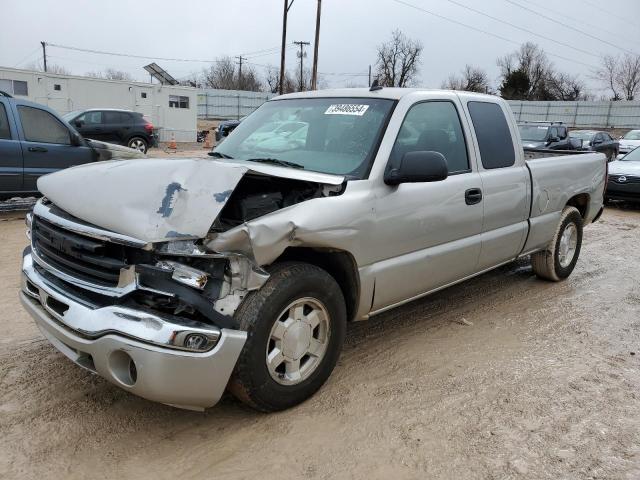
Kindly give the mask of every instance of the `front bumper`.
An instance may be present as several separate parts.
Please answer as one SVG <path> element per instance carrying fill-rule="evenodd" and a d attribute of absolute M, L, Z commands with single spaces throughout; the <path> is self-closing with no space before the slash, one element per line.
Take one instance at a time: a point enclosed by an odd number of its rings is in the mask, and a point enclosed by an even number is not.
<path fill-rule="evenodd" d="M 605 196 L 610 199 L 634 202 L 640 202 L 640 182 L 634 181 L 635 179 L 624 183 L 620 183 L 610 178 L 609 178 L 605 192 Z"/>
<path fill-rule="evenodd" d="M 176 324 L 169 319 L 148 312 L 117 306 L 93 307 L 67 293 L 47 280 L 34 265 L 32 256 L 29 252 L 23 258 L 23 280 L 20 298 L 24 308 L 28 311 L 43 334 L 59 351 L 80 366 L 98 374 L 117 386 L 147 399 L 183 408 L 199 410 L 212 406 L 221 398 L 246 339 L 246 332 L 211 327 L 209 334 L 219 337 L 216 345 L 207 352 L 194 352 L 161 346 L 162 343 L 170 344 L 171 337 L 187 334 L 193 330 L 192 326 Z"/>

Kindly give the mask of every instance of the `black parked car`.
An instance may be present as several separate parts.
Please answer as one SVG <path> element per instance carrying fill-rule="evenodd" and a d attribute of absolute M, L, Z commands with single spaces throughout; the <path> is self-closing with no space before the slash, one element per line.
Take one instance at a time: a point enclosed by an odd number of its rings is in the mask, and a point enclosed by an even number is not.
<path fill-rule="evenodd" d="M 222 121 L 218 126 L 215 131 L 215 136 L 216 142 L 219 142 L 226 137 L 241 123 L 242 119 L 238 120 L 230 120 Z"/>
<path fill-rule="evenodd" d="M 83 137 L 127 146 L 146 154 L 148 147 L 157 146 L 157 136 L 151 122 L 144 117 L 142 113 L 124 110 L 106 109 L 88 109 L 90 110 L 74 111 L 66 114 L 62 117 L 79 132 Z"/>
<path fill-rule="evenodd" d="M 614 151 L 614 157 L 618 155 L 619 151 L 619 142 L 612 137 L 610 133 L 592 130 L 574 130 L 569 133 L 570 138 L 576 138 L 583 141 L 582 148 L 586 150 L 601 150 L 605 147 L 612 148 Z"/>
<path fill-rule="evenodd" d="M 560 122 L 533 122 L 529 123 L 523 123 L 518 126 L 524 149 L 574 150 L 582 149 L 582 141 L 569 136 L 567 127 Z"/>

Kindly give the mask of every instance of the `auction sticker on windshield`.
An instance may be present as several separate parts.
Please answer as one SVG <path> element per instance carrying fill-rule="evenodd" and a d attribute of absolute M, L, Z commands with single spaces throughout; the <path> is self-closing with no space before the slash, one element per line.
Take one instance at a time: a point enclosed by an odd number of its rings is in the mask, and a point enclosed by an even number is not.
<path fill-rule="evenodd" d="M 355 104 L 334 104 L 329 106 L 325 112 L 325 114 L 344 115 L 349 115 L 362 116 L 366 111 L 369 107 L 369 105 Z"/>

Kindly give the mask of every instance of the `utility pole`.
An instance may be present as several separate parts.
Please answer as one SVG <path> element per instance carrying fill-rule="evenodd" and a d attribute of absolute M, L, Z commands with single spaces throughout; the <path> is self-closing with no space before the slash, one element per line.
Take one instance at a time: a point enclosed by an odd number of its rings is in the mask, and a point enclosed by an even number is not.
<path fill-rule="evenodd" d="M 317 5 L 316 28 L 315 33 L 314 52 L 313 65 L 312 70 L 311 89 L 316 91 L 317 87 L 318 63 L 319 35 L 320 33 L 321 7 L 321 0 L 317 0 Z"/>
<path fill-rule="evenodd" d="M 46 47 L 46 42 L 42 41 L 39 43 L 41 43 L 43 52 L 43 56 L 44 72 L 47 72 L 47 66 Z"/>
<path fill-rule="evenodd" d="M 239 59 L 239 65 L 238 84 L 240 90 L 244 89 L 243 88 L 243 84 L 242 69 L 243 58 L 244 59 L 242 55 L 238 55 L 240 56 L 235 57 Z"/>
<path fill-rule="evenodd" d="M 371 74 L 372 68 L 371 70 L 371 65 L 369 65 L 368 74 L 368 86 L 371 87 Z"/>
<path fill-rule="evenodd" d="M 304 51 L 304 46 L 306 46 L 310 45 L 310 42 L 298 41 L 294 41 L 293 43 L 299 46 L 300 50 L 298 54 L 298 56 L 300 60 L 300 76 L 299 91 L 303 91 L 304 89 L 303 66 L 303 58 L 307 55 Z"/>
<path fill-rule="evenodd" d="M 281 54 L 280 74 L 279 89 L 279 94 L 283 94 L 284 90 L 285 68 L 285 57 L 286 41 L 287 19 L 288 12 L 292 5 L 295 0 L 284 0 L 283 23 L 282 35 Z"/>

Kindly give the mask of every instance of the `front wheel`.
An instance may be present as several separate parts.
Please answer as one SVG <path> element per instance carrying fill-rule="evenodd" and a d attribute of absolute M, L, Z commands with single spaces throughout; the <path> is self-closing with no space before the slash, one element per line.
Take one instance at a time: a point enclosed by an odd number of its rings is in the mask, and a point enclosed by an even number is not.
<path fill-rule="evenodd" d="M 583 220 L 579 211 L 574 207 L 565 207 L 561 215 L 560 222 L 552 239 L 545 250 L 531 254 L 531 262 L 534 273 L 541 278 L 552 281 L 559 281 L 568 277 L 572 272 L 575 267 L 580 253 L 583 234 Z"/>
<path fill-rule="evenodd" d="M 148 144 L 147 144 L 146 140 L 140 137 L 133 137 L 128 141 L 127 145 L 128 147 L 136 150 L 142 153 L 146 153 L 148 148 Z"/>
<path fill-rule="evenodd" d="M 247 331 L 247 340 L 230 380 L 229 389 L 239 400 L 259 410 L 267 412 L 286 409 L 302 402 L 315 393 L 329 377 L 339 357 L 346 330 L 346 309 L 343 294 L 333 277 L 322 269 L 313 265 L 297 262 L 286 262 L 275 266 L 267 283 L 259 290 L 250 293 L 234 314 L 240 329 Z"/>

